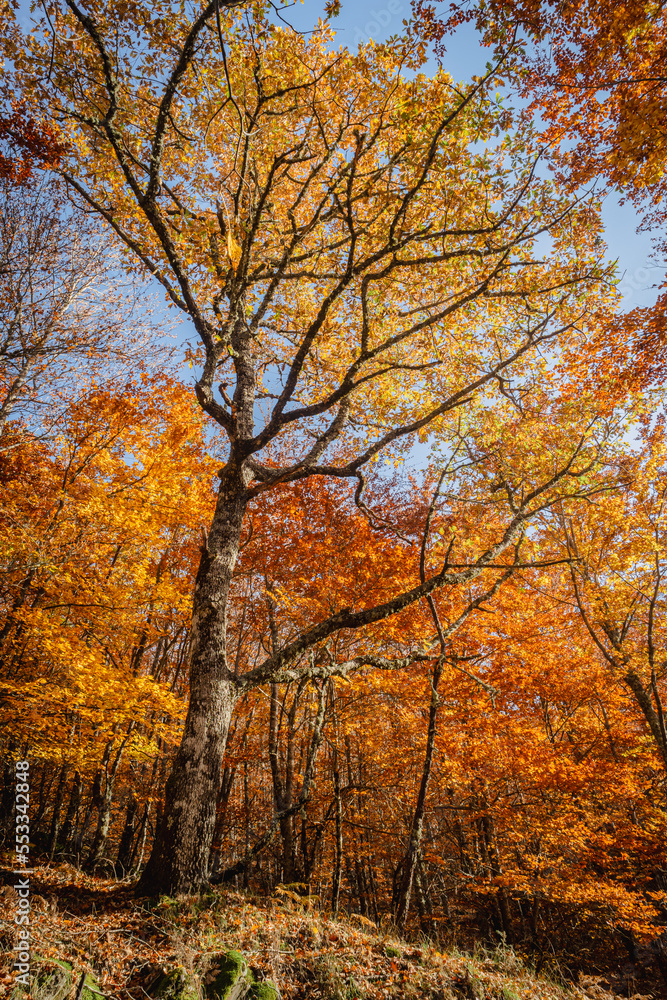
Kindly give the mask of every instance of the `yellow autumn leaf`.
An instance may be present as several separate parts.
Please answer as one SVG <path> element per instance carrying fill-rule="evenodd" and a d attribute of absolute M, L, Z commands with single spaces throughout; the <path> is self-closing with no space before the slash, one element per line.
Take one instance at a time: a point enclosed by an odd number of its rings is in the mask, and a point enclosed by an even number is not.
<path fill-rule="evenodd" d="M 227 236 L 227 250 L 233 269 L 236 271 L 241 258 L 242 249 L 230 231 L 228 229 Z"/>

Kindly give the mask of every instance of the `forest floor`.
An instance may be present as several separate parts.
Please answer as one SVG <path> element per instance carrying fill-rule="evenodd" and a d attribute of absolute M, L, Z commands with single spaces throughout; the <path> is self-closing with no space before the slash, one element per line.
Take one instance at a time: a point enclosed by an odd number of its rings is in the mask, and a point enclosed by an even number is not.
<path fill-rule="evenodd" d="M 133 897 L 131 884 L 88 876 L 66 863 L 36 868 L 30 876 L 30 926 L 32 959 L 68 961 L 78 971 L 92 973 L 102 995 L 110 1000 L 146 1000 L 146 974 L 179 966 L 202 974 L 213 956 L 232 949 L 242 953 L 257 980 L 272 980 L 283 1000 L 376 1000 L 394 998 L 433 1000 L 606 1000 L 619 997 L 649 1000 L 666 995 L 660 989 L 639 990 L 627 977 L 582 976 L 576 987 L 537 976 L 511 948 L 478 949 L 471 953 L 439 950 L 429 942 L 409 943 L 361 918 L 335 919 L 310 907 L 307 899 L 280 888 L 273 897 L 265 898 L 227 889 L 217 889 L 207 895 L 176 900 L 163 898 L 153 906 Z M 11 872 L 1 872 L 5 883 L 0 890 L 0 996 L 16 995 L 12 965 L 18 897 Z"/>

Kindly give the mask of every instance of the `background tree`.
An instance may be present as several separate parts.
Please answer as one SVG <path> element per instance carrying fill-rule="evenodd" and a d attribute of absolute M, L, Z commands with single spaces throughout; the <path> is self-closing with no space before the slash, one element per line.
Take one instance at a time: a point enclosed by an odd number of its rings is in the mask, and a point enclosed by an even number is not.
<path fill-rule="evenodd" d="M 33 828 L 37 842 L 52 855 L 57 849 L 80 858 L 91 821 L 96 832 L 86 849 L 92 867 L 103 858 L 110 827 L 115 785 L 136 789 L 140 811 L 160 799 L 147 781 L 151 766 L 173 746 L 182 724 L 186 679 L 182 661 L 188 646 L 191 580 L 199 548 L 201 526 L 208 521 L 213 497 L 209 485 L 214 470 L 202 449 L 203 441 L 190 394 L 164 377 L 143 375 L 143 380 L 80 386 L 81 395 L 61 412 L 57 436 L 43 441 L 30 437 L 3 453 L 0 603 L 0 654 L 2 665 L 3 723 L 15 748 L 29 743 L 34 766 L 46 783 L 37 797 Z M 146 410 L 140 395 L 149 388 L 160 393 L 166 407 L 166 418 Z M 2 820 L 13 819 L 9 807 Z"/>
<path fill-rule="evenodd" d="M 10 180 L 1 180 L 0 244 L 0 435 L 11 418 L 15 435 L 19 426 L 41 435 L 53 432 L 68 396 L 77 392 L 76 379 L 87 378 L 103 364 L 109 376 L 132 367 L 141 358 L 145 363 L 157 345 L 150 327 L 150 310 L 144 308 L 141 321 L 136 314 L 132 284 L 113 277 L 119 258 L 110 252 L 90 216 L 73 208 L 65 199 L 61 184 L 47 178 L 18 184 Z"/>

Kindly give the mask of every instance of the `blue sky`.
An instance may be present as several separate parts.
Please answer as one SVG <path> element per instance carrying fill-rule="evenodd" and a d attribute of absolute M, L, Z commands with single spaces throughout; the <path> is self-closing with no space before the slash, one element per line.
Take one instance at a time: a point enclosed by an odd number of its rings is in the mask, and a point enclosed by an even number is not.
<path fill-rule="evenodd" d="M 652 240 L 649 234 L 637 232 L 638 218 L 635 208 L 630 204 L 621 205 L 617 197 L 610 195 L 604 200 L 603 217 L 609 260 L 617 260 L 624 308 L 648 305 L 655 301 L 656 291 L 651 285 L 659 284 L 664 274 L 664 266 L 651 260 Z M 331 24 L 337 33 L 336 43 L 353 49 L 370 38 L 381 41 L 402 30 L 404 20 L 410 17 L 410 0 L 343 0 L 340 14 Z M 456 81 L 464 81 L 482 73 L 490 56 L 490 51 L 482 46 L 479 36 L 472 25 L 465 25 L 459 29 L 449 45 L 444 65 Z M 284 9 L 284 17 L 295 29 L 308 31 L 319 17 L 324 17 L 324 0 L 306 0 Z"/>

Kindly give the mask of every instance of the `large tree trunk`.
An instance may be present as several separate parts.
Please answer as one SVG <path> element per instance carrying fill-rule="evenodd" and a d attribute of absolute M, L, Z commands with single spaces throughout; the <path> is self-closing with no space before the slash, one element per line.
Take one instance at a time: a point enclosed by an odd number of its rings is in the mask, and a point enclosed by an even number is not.
<path fill-rule="evenodd" d="M 215 827 L 216 805 L 223 774 L 222 762 L 233 711 L 237 700 L 237 685 L 227 663 L 226 636 L 228 598 L 232 574 L 237 556 L 247 501 L 245 495 L 248 473 L 228 465 L 221 474 L 222 480 L 210 533 L 204 544 L 194 590 L 190 663 L 190 701 L 182 740 L 166 785 L 163 818 L 157 830 L 152 852 L 137 889 L 137 893 L 152 895 L 196 892 L 207 881 L 209 857 Z"/>

